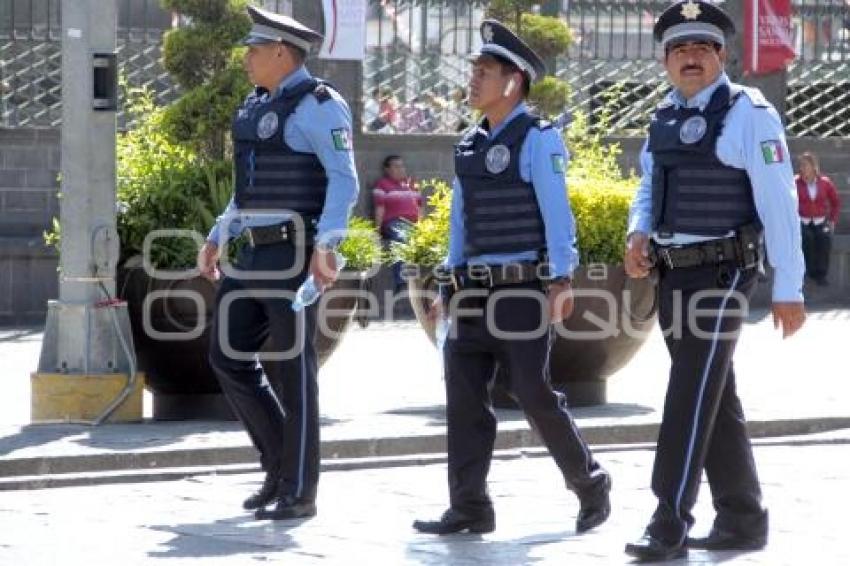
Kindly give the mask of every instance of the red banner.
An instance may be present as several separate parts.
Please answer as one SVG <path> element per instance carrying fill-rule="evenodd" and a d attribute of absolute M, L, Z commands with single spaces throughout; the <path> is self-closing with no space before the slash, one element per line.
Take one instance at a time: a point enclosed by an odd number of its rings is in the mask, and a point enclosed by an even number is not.
<path fill-rule="evenodd" d="M 744 73 L 758 75 L 783 70 L 795 57 L 791 24 L 791 0 L 745 0 L 744 50 L 745 54 Z"/>

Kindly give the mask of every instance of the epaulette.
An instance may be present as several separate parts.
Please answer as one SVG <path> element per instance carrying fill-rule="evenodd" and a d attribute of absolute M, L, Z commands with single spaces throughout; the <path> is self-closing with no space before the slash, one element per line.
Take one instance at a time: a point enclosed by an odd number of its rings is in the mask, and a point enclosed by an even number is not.
<path fill-rule="evenodd" d="M 538 129 L 542 131 L 545 130 L 550 129 L 554 126 L 551 121 L 538 117 L 535 121 L 533 125 Z"/>
<path fill-rule="evenodd" d="M 332 98 L 332 95 L 328 84 L 320 81 L 317 85 L 313 91 L 313 95 L 320 104 L 326 102 Z"/>
<path fill-rule="evenodd" d="M 742 85 L 734 85 L 741 89 L 741 93 L 747 96 L 754 107 L 765 108 L 770 108 L 772 105 L 765 97 L 763 93 L 759 89 Z"/>

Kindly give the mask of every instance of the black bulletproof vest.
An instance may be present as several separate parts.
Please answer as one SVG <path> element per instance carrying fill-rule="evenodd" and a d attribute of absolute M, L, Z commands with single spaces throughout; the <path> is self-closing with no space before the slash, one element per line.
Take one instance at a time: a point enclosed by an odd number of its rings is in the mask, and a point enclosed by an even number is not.
<path fill-rule="evenodd" d="M 455 146 L 455 172 L 462 186 L 466 257 L 496 253 L 512 253 L 545 248 L 545 236 L 543 220 L 532 184 L 523 180 L 520 173 L 520 152 L 529 128 L 539 126 L 539 118 L 527 113 L 514 118 L 494 139 L 487 139 L 486 120 Z"/>
<path fill-rule="evenodd" d="M 315 154 L 294 151 L 284 140 L 285 122 L 306 95 L 314 95 L 321 103 L 330 98 L 326 85 L 314 79 L 309 79 L 284 90 L 280 96 L 272 100 L 262 99 L 260 90 L 248 97 L 239 110 L 232 126 L 235 170 L 235 203 L 239 209 L 291 210 L 304 216 L 305 222 L 313 221 L 320 216 L 323 209 L 328 179 L 324 168 Z"/>
<path fill-rule="evenodd" d="M 652 154 L 654 165 L 652 176 L 652 199 L 653 229 L 663 235 L 670 235 L 676 232 L 709 236 L 720 236 L 758 219 L 752 195 L 752 187 L 746 171 L 725 165 L 716 157 L 716 144 L 722 130 L 724 118 L 742 92 L 739 87 L 733 90 L 722 84 L 714 93 L 704 111 L 694 108 L 667 106 L 658 109 L 650 124 L 648 149 Z"/>

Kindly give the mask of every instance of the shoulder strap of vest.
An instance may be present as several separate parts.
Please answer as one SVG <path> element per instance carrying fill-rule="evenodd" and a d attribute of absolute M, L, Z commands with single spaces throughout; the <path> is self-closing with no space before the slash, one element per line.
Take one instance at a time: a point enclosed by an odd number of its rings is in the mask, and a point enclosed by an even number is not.
<path fill-rule="evenodd" d="M 497 137 L 498 141 L 507 145 L 511 145 L 524 137 L 528 130 L 539 123 L 540 117 L 527 113 L 515 117 L 504 129 Z"/>
<path fill-rule="evenodd" d="M 291 87 L 284 89 L 282 96 L 283 99 L 295 100 L 299 100 L 309 93 L 313 92 L 317 88 L 318 80 L 310 78 L 312 79 L 307 79 Z"/>

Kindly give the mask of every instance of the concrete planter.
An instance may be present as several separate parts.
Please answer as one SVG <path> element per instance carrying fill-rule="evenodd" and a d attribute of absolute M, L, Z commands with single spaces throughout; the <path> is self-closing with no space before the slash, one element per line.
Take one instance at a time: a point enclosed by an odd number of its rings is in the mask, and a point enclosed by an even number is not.
<path fill-rule="evenodd" d="M 141 267 L 120 270 L 118 287 L 127 303 L 139 367 L 146 375 L 146 385 L 154 394 L 154 419 L 161 420 L 220 418 L 234 418 L 207 359 L 217 285 L 199 277 L 174 281 L 150 278 Z M 322 296 L 321 303 L 338 315 L 326 320 L 326 327 L 332 331 L 329 335 L 319 332 L 316 342 L 320 366 L 327 360 L 339 344 L 354 314 L 357 305 L 356 296 Z M 150 303 L 149 316 L 151 327 L 161 333 L 174 333 L 175 335 L 152 336 L 145 332 L 143 321 L 143 306 L 145 298 L 153 292 L 159 292 L 165 296 Z M 339 279 L 334 289 L 358 290 L 362 283 L 362 277 Z M 188 340 L 177 335 L 191 333 L 199 334 Z M 194 292 L 199 298 L 198 304 L 186 296 Z"/>
<path fill-rule="evenodd" d="M 575 310 L 569 318 L 556 326 L 557 335 L 551 351 L 551 372 L 553 387 L 565 393 L 570 406 L 582 406 L 606 403 L 606 379 L 625 365 L 643 345 L 655 320 L 656 290 L 650 279 L 636 280 L 627 277 L 621 265 L 598 264 L 588 268 L 580 267 L 574 275 Z M 429 338 L 434 342 L 434 325 L 425 316 L 429 301 L 427 291 L 435 291 L 434 283 L 428 275 L 409 280 L 409 289 L 415 314 Z M 509 391 L 510 375 L 500 369 L 493 395 L 496 406 L 513 406 Z M 429 273 L 424 269 L 419 273 Z"/>

